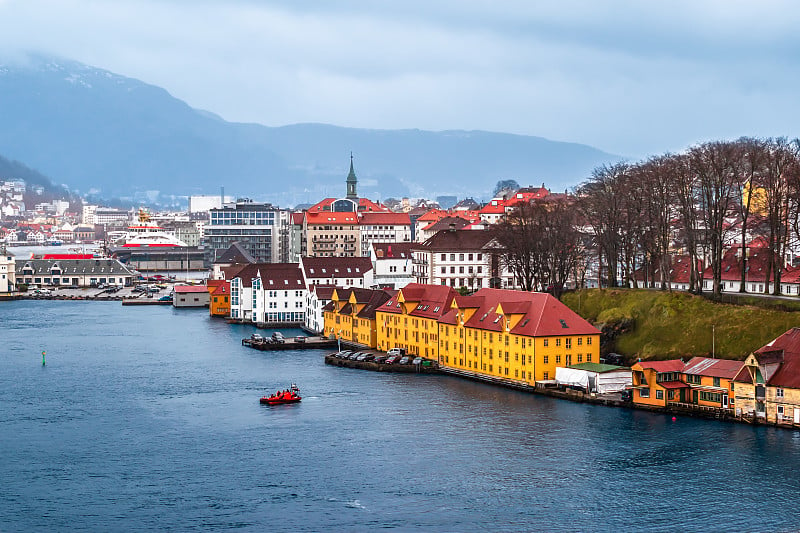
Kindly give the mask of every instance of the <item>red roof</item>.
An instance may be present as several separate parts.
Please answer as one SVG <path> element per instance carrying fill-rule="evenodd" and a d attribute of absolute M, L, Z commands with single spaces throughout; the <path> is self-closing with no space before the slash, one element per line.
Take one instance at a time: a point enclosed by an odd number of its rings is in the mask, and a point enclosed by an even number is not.
<path fill-rule="evenodd" d="M 511 320 L 513 315 L 522 315 L 510 330 L 511 334 L 533 337 L 584 335 L 600 334 L 599 330 L 550 294 L 498 289 L 482 288 L 471 297 L 457 298 L 455 306 L 477 308 L 469 320 L 465 322 L 465 326 L 478 329 L 494 331 L 504 331 L 506 320 Z M 504 316 L 497 314 L 498 308 L 503 312 Z"/>
<path fill-rule="evenodd" d="M 179 294 L 186 293 L 204 293 L 208 292 L 208 288 L 206 286 L 198 285 L 174 285 L 174 291 Z"/>
<path fill-rule="evenodd" d="M 686 363 L 682 373 L 687 374 L 732 379 L 737 375 L 744 365 L 744 361 L 729 360 L 701 357 L 694 357 Z"/>
<path fill-rule="evenodd" d="M 654 370 L 659 373 L 668 372 L 682 372 L 685 366 L 684 362 L 679 359 L 677 360 L 653 361 L 642 361 L 637 363 L 641 368 Z"/>
<path fill-rule="evenodd" d="M 760 363 L 763 363 L 765 358 L 777 355 L 776 352 L 780 351 L 783 359 L 777 370 L 768 381 L 768 385 L 772 386 L 789 388 L 800 389 L 800 328 L 793 328 L 788 331 L 755 352 Z"/>
<path fill-rule="evenodd" d="M 411 226 L 410 216 L 406 213 L 380 212 L 368 212 L 360 215 L 359 222 L 360 225 L 402 225 Z"/>
<path fill-rule="evenodd" d="M 385 303 L 377 309 L 383 312 L 401 314 L 401 304 L 397 302 L 402 298 L 404 302 L 417 304 L 408 314 L 415 317 L 429 318 L 437 320 L 450 310 L 451 303 L 457 292 L 449 286 L 411 283 L 402 288 Z"/>
<path fill-rule="evenodd" d="M 314 212 L 308 211 L 306 214 L 306 224 L 309 225 L 336 224 L 349 225 L 354 225 L 358 224 L 358 214 L 355 212 L 334 212 L 326 211 Z"/>
<path fill-rule="evenodd" d="M 396 259 L 412 259 L 412 249 L 416 246 L 415 243 L 372 243 L 372 246 L 375 251 L 375 260 Z"/>
<path fill-rule="evenodd" d="M 657 382 L 656 385 L 660 386 L 666 389 L 675 389 L 690 388 L 689 385 L 681 381 L 667 381 L 665 382 Z"/>

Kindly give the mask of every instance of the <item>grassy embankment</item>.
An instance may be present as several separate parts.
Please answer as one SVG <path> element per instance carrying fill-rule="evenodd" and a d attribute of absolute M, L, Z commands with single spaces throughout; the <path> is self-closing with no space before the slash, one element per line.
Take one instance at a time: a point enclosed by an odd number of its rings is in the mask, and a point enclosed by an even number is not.
<path fill-rule="evenodd" d="M 719 304 L 689 293 L 617 289 L 591 289 L 565 294 L 562 299 L 565 304 L 604 331 L 603 324 L 611 325 L 628 324 L 627 330 L 620 334 L 605 351 L 615 351 L 624 355 L 630 363 L 638 359 L 666 359 L 696 356 L 712 356 L 712 325 L 714 332 L 716 358 L 740 359 L 793 327 L 800 327 L 800 313 L 745 305 Z M 800 309 L 800 304 L 790 302 L 783 307 Z M 763 306 L 776 305 L 769 302 L 751 301 Z"/>

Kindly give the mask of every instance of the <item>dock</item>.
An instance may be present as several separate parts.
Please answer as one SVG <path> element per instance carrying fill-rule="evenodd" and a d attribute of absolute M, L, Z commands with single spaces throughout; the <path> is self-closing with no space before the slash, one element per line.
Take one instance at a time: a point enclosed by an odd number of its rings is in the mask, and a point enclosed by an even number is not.
<path fill-rule="evenodd" d="M 122 306 L 131 305 L 172 305 L 173 302 L 171 300 L 163 301 L 156 299 L 146 299 L 126 298 L 122 298 Z"/>
<path fill-rule="evenodd" d="M 439 374 L 438 368 L 434 366 L 429 366 L 406 364 L 393 364 L 377 363 L 370 361 L 359 361 L 336 358 L 333 354 L 325 355 L 325 364 L 335 366 L 381 372 Z"/>
<path fill-rule="evenodd" d="M 336 348 L 338 341 L 334 339 L 330 339 L 319 337 L 306 337 L 304 342 L 298 342 L 293 338 L 286 338 L 283 343 L 278 343 L 270 342 L 269 338 L 262 340 L 255 340 L 248 338 L 242 339 L 241 345 L 255 349 L 263 351 L 273 351 L 290 350 L 311 349 Z"/>

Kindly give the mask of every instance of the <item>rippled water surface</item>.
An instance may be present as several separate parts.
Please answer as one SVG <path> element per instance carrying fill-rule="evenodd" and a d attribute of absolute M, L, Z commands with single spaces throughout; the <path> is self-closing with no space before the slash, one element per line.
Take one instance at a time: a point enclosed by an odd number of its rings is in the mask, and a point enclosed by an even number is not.
<path fill-rule="evenodd" d="M 0 531 L 139 530 L 365 531 L 380 528 L 433 531 L 600 530 L 797 530 L 800 526 L 800 436 L 798 432 L 671 417 L 553 400 L 448 377 L 373 373 L 325 366 L 322 351 L 261 352 L 242 347 L 239 341 L 255 330 L 210 319 L 205 310 L 175 310 L 168 306 L 123 307 L 117 302 L 20 301 L 0 303 Z M 257 398 L 293 382 L 302 387 L 302 404 L 263 408 Z M 47 366 L 41 364 L 41 351 L 47 351 Z"/>

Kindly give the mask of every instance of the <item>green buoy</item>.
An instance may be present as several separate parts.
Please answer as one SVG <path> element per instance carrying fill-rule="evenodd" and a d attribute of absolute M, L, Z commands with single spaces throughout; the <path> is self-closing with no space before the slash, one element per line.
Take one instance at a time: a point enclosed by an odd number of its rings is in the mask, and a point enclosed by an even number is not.
<path fill-rule="evenodd" d="M 46 352 L 44 351 L 42 351 L 42 366 L 45 366 L 46 364 L 46 358 L 45 360 Z"/>

